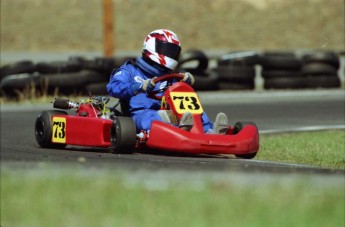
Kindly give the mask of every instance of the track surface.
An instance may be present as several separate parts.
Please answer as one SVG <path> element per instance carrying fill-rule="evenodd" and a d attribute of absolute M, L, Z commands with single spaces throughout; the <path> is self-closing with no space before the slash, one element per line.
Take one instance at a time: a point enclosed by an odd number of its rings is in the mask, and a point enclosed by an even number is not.
<path fill-rule="evenodd" d="M 264 162 L 253 160 L 239 160 L 232 157 L 200 156 L 180 156 L 169 154 L 142 154 L 120 155 L 109 153 L 108 149 L 101 149 L 68 147 L 64 150 L 44 149 L 38 147 L 34 135 L 34 123 L 37 116 L 42 110 L 52 109 L 50 105 L 32 106 L 28 105 L 16 106 L 1 106 L 1 163 L 17 167 L 31 166 L 46 162 L 55 163 L 62 165 L 72 163 L 88 167 L 103 168 L 138 169 L 152 170 L 169 169 L 206 171 L 276 172 L 339 174 L 345 173 L 340 170 L 319 169 L 307 166 L 281 163 Z M 284 92 L 248 93 L 200 93 L 200 98 L 205 110 L 211 119 L 215 118 L 216 114 L 221 111 L 226 112 L 230 119 L 230 124 L 240 121 L 252 121 L 256 123 L 261 133 L 268 132 L 269 130 L 288 131 L 296 128 L 320 126 L 325 127 L 344 127 L 345 123 L 344 117 L 345 109 L 345 92 L 341 90 L 322 91 Z"/>

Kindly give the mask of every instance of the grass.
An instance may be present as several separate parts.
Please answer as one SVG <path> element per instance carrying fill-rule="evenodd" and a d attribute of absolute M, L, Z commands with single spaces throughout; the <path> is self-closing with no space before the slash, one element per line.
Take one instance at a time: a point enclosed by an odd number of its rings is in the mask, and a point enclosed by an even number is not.
<path fill-rule="evenodd" d="M 258 155 L 257 159 L 264 160 L 268 160 L 282 162 L 297 163 L 311 165 L 324 168 L 338 168 L 345 169 L 345 131 L 322 131 L 318 132 L 300 133 L 295 133 L 279 135 L 267 135 L 261 136 L 261 140 L 260 143 L 261 149 Z"/>
<path fill-rule="evenodd" d="M 152 173 L 142 173 L 133 180 L 138 173 L 121 174 L 117 171 L 113 172 L 89 171 L 71 167 L 64 170 L 57 168 L 45 168 L 38 171 L 33 170 L 14 172 L 2 169 L 1 176 L 1 189 L 2 201 L 1 226 L 53 226 L 172 226 L 314 226 L 342 226 L 344 222 L 344 188 L 340 178 L 336 184 L 325 177 L 317 184 L 311 178 L 305 177 L 295 179 L 289 181 L 287 176 L 270 176 L 271 180 L 267 183 L 243 183 L 231 177 L 221 181 L 212 181 L 206 177 L 201 181 L 184 177 L 185 173 L 180 173 L 180 180 L 175 181 L 167 172 L 163 180 Z M 245 178 L 250 176 L 241 176 Z"/>
<path fill-rule="evenodd" d="M 11 168 L 10 164 L 1 162 L 1 226 L 86 226 L 243 226 L 343 226 L 345 222 L 344 211 L 344 178 L 340 175 L 308 175 L 249 173 L 243 174 L 227 172 L 200 172 L 172 170 L 162 170 L 151 172 L 146 170 L 130 171 L 111 169 L 91 169 L 75 164 L 63 166 L 50 163 L 39 163 L 29 168 Z M 324 131 L 322 132 L 300 133 L 261 136 L 261 149 L 256 159 L 262 160 L 297 163 L 337 169 L 345 169 L 344 146 L 344 131 Z"/>

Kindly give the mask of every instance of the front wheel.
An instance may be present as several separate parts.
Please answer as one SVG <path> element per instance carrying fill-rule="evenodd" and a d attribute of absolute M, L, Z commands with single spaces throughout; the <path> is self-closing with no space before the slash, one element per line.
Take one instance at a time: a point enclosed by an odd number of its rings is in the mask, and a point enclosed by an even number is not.
<path fill-rule="evenodd" d="M 237 122 L 234 127 L 234 129 L 233 133 L 236 134 L 240 132 L 245 126 L 250 125 L 255 125 L 253 126 L 258 127 L 254 124 L 256 123 L 250 122 Z M 247 159 L 252 159 L 256 156 L 257 152 L 253 152 L 255 153 L 243 154 L 236 154 L 234 155 L 238 158 Z"/>
<path fill-rule="evenodd" d="M 110 138 L 112 150 L 115 153 L 131 153 L 135 146 L 136 142 L 136 127 L 132 118 L 130 117 L 124 117 L 118 116 L 116 117 L 115 117 L 112 123 L 111 130 L 111 134 Z"/>
<path fill-rule="evenodd" d="M 247 159 L 253 159 L 257 154 L 257 152 L 253 152 L 255 153 L 243 154 L 238 154 L 234 155 L 238 158 Z"/>
<path fill-rule="evenodd" d="M 50 111 L 44 111 L 40 113 L 36 120 L 35 125 L 35 134 L 36 140 L 39 145 L 44 148 L 58 148 L 60 149 L 66 147 L 66 144 L 62 143 L 53 143 L 52 140 L 53 129 L 52 116 L 57 115 L 66 115 L 68 114 L 64 111 L 59 111 L 54 110 Z"/>

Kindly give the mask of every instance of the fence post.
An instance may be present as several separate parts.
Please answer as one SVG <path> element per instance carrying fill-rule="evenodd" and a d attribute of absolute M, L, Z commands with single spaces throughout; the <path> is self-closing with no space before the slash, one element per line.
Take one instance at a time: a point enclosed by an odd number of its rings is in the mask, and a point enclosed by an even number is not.
<path fill-rule="evenodd" d="M 103 49 L 104 55 L 105 57 L 109 57 L 113 56 L 114 48 L 115 50 L 114 40 L 113 29 L 114 31 L 113 22 L 113 5 L 112 0 L 103 0 L 103 35 L 104 33 L 103 40 Z"/>

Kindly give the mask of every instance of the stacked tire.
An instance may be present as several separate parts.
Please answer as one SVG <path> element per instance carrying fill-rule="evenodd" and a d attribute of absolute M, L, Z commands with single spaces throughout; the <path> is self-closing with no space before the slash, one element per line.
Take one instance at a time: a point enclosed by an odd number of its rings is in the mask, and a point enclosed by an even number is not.
<path fill-rule="evenodd" d="M 95 71 L 101 74 L 102 79 L 100 81 L 96 81 L 88 83 L 85 85 L 83 90 L 85 94 L 102 95 L 108 95 L 108 93 L 106 89 L 106 86 L 109 80 L 109 76 L 110 76 L 113 70 L 119 67 L 127 61 L 135 58 L 135 56 L 122 56 L 124 57 L 105 58 L 101 57 L 93 59 L 94 60 L 89 60 L 81 58 L 81 59 L 76 58 L 75 61 L 80 61 L 84 69 L 89 70 Z"/>
<path fill-rule="evenodd" d="M 81 57 L 72 57 L 65 61 L 39 62 L 35 64 L 31 61 L 22 61 L 12 64 L 5 65 L 1 69 L 1 95 L 9 97 L 17 97 L 25 93 L 40 95 L 46 94 L 47 95 L 69 95 L 73 94 L 80 95 L 90 94 L 97 95 L 107 94 L 105 86 L 113 69 L 120 66 L 125 61 L 131 57 L 117 58 L 102 58 L 88 59 Z"/>
<path fill-rule="evenodd" d="M 260 60 L 259 55 L 255 52 L 249 51 L 247 52 L 235 52 L 224 55 L 217 59 L 217 66 L 214 70 L 218 76 L 219 80 L 219 88 L 222 90 L 251 90 L 255 88 L 255 78 L 256 74 L 255 65 L 259 64 Z"/>
<path fill-rule="evenodd" d="M 218 78 L 217 74 L 212 71 L 208 70 L 209 63 L 209 59 L 202 50 L 193 49 L 195 50 L 188 50 L 183 53 L 180 59 L 177 69 L 178 72 L 188 72 L 192 74 L 195 78 L 195 83 L 192 87 L 197 91 L 207 91 L 218 90 L 219 86 L 218 85 Z"/>
<path fill-rule="evenodd" d="M 261 62 L 262 69 L 261 74 L 264 80 L 264 89 L 300 89 L 306 87 L 306 78 L 301 71 L 302 67 L 302 62 L 294 53 L 288 52 L 267 52 L 262 55 Z"/>
<path fill-rule="evenodd" d="M 306 84 L 307 88 L 337 88 L 341 86 L 341 82 L 339 77 L 338 72 L 340 65 L 340 60 L 338 55 L 333 52 L 329 51 L 316 51 L 318 52 L 313 52 L 305 54 L 302 58 L 303 62 L 302 72 L 306 79 Z"/>
<path fill-rule="evenodd" d="M 39 83 L 38 75 L 33 73 L 37 70 L 35 65 L 32 61 L 28 61 L 24 60 L 26 61 L 21 61 L 3 66 L 0 71 L 1 79 L 1 96 L 15 96 L 19 95 L 20 91 L 25 89 L 28 86 L 35 85 Z"/>

